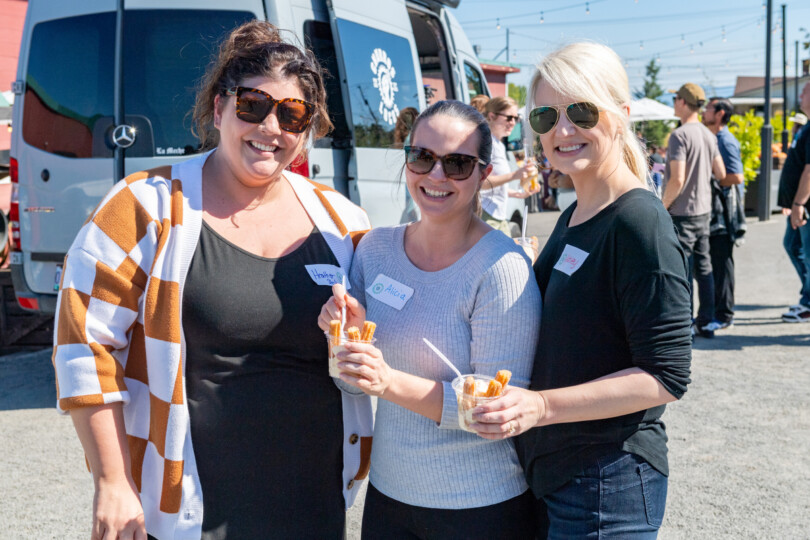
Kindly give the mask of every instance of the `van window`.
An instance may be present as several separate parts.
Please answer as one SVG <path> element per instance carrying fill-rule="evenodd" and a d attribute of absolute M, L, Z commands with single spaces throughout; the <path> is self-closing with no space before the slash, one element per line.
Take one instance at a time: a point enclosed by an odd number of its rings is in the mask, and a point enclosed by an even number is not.
<path fill-rule="evenodd" d="M 33 29 L 30 48 L 24 102 L 22 132 L 24 141 L 38 149 L 68 157 L 79 158 L 94 157 L 93 147 L 101 146 L 103 155 L 112 155 L 103 143 L 104 133 L 98 134 L 94 128 L 101 118 L 113 116 L 113 84 L 115 12 L 105 12 L 96 14 L 60 19 L 39 23 Z M 102 139 L 100 145 L 93 144 L 96 137 Z"/>
<path fill-rule="evenodd" d="M 146 155 L 186 155 L 197 151 L 200 142 L 191 132 L 192 122 L 191 115 L 198 83 L 203 76 L 217 45 L 234 27 L 254 18 L 253 13 L 236 11 L 172 10 L 132 10 L 125 13 L 125 58 L 124 71 L 126 116 L 135 119 L 132 123 L 137 127 L 138 120 L 144 120 L 150 128 L 153 141 L 153 152 Z M 127 155 L 134 155 L 128 150 Z"/>
<path fill-rule="evenodd" d="M 455 99 L 454 87 L 447 47 L 442 25 L 438 18 L 431 14 L 409 8 L 409 15 L 419 59 L 426 100 L 427 105 L 446 99 Z"/>
<path fill-rule="evenodd" d="M 418 86 L 410 44 L 407 39 L 349 21 L 338 19 L 337 25 L 340 36 L 348 89 L 356 147 L 390 147 L 394 140 L 394 127 L 401 112 L 408 108 L 419 109 Z"/>
<path fill-rule="evenodd" d="M 467 88 L 470 99 L 471 98 L 477 95 L 484 94 L 486 93 L 484 88 L 483 77 L 477 69 L 465 61 L 464 65 L 467 82 Z"/>
<path fill-rule="evenodd" d="M 23 116 L 23 139 L 32 146 L 53 153 L 73 158 L 112 157 L 112 148 L 107 139 L 114 121 L 114 44 L 115 12 L 106 12 L 41 22 L 34 27 L 31 38 Z M 218 41 L 232 28 L 254 17 L 248 12 L 196 10 L 130 10 L 125 13 L 124 42 L 124 87 L 126 121 L 134 125 L 139 133 L 135 145 L 126 152 L 131 157 L 190 154 L 197 150 L 199 142 L 191 133 L 191 115 L 197 84 L 202 76 Z"/>
<path fill-rule="evenodd" d="M 330 23 L 310 20 L 304 22 L 304 35 L 306 47 L 313 52 L 324 72 L 324 83 L 327 95 L 327 108 L 334 128 L 328 135 L 314 142 L 313 146 L 317 148 L 348 148 L 351 144 L 351 134 L 347 123 L 341 88 L 337 57 Z"/>

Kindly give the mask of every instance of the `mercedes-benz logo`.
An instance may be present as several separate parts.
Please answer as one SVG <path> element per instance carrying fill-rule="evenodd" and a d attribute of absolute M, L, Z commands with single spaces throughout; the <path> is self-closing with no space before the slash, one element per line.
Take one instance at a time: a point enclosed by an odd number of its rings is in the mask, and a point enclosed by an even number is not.
<path fill-rule="evenodd" d="M 113 142 L 119 147 L 124 148 L 128 148 L 134 144 L 136 136 L 136 132 L 135 128 L 129 125 L 124 124 L 116 126 L 113 132 L 112 137 Z"/>

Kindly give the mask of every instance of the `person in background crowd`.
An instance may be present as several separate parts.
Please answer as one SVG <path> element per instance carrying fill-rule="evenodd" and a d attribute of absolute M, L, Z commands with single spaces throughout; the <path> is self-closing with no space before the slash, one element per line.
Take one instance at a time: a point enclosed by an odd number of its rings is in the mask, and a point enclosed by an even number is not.
<path fill-rule="evenodd" d="M 783 209 L 783 214 L 787 215 L 787 224 L 783 244 L 794 267 L 799 275 L 801 286 L 799 302 L 791 306 L 782 316 L 782 320 L 789 323 L 810 322 L 810 225 L 808 225 L 808 208 L 810 208 L 810 128 L 810 124 L 805 124 L 798 130 L 793 139 L 780 177 L 778 203 Z M 810 114 L 810 83 L 805 83 L 800 96 L 800 108 L 805 114 Z"/>
<path fill-rule="evenodd" d="M 717 136 L 718 148 L 726 169 L 726 175 L 722 182 L 712 176 L 712 212 L 710 224 L 710 249 L 715 295 L 715 308 L 713 320 L 704 328 L 710 331 L 717 331 L 733 325 L 734 309 L 734 285 L 735 287 L 733 249 L 745 231 L 745 219 L 742 201 L 744 178 L 739 142 L 728 130 L 727 125 L 733 112 L 733 106 L 728 99 L 717 97 L 710 97 L 703 112 L 702 123 Z"/>
<path fill-rule="evenodd" d="M 356 239 L 370 227 L 365 212 L 337 193 L 284 169 L 303 155 L 308 139 L 324 136 L 331 128 L 321 70 L 311 53 L 282 41 L 277 29 L 267 22 L 251 21 L 234 30 L 223 43 L 198 92 L 194 114 L 196 132 L 207 152 L 175 165 L 134 174 L 115 185 L 82 228 L 67 255 L 58 299 L 53 362 L 56 370 L 59 410 L 70 412 L 95 481 L 92 539 L 157 540 L 256 538 L 334 538 L 344 538 L 346 508 L 352 504 L 368 466 L 360 450 L 370 446 L 373 417 L 369 398 L 341 392 L 327 372 L 327 343 L 315 317 L 332 290 L 309 275 L 308 264 L 324 269 L 349 269 Z"/>
<path fill-rule="evenodd" d="M 608 47 L 593 43 L 574 43 L 543 57 L 529 90 L 535 106 L 530 115 L 530 124 L 538 134 L 552 166 L 571 176 L 578 199 L 564 211 L 534 267 L 544 303 L 530 391 L 514 387 L 500 399 L 474 409 L 475 429 L 483 436 L 497 441 L 520 432 L 516 445 L 529 483 L 539 500 L 536 512 L 549 518 L 548 530 L 538 529 L 535 538 L 655 538 L 663 518 L 666 501 L 668 468 L 665 427 L 661 419 L 666 404 L 683 396 L 690 381 L 691 344 L 689 286 L 686 279 L 686 260 L 669 217 L 660 200 L 646 188 L 647 157 L 629 125 L 629 84 L 619 56 Z"/>
<path fill-rule="evenodd" d="M 350 271 L 351 297 L 337 284 L 333 299 L 324 305 L 318 322 L 325 331 L 346 306 L 346 324 L 361 327 L 366 319 L 376 322 L 377 347 L 349 342 L 338 356 L 342 382 L 378 398 L 370 478 L 361 532 L 364 539 L 533 538 L 533 502 L 511 441 L 490 442 L 460 428 L 457 401 L 451 382 L 456 375 L 421 341 L 426 337 L 448 356 L 461 373 L 494 376 L 499 369 L 512 370 L 514 385 L 527 386 L 540 319 L 541 297 L 521 248 L 478 218 L 479 191 L 491 169 L 492 141 L 486 120 L 472 107 L 456 101 L 440 101 L 423 111 L 414 124 L 410 146 L 406 146 L 406 181 L 422 214 L 419 221 L 405 225 L 373 228 L 360 242 Z M 381 283 L 387 283 L 402 292 L 392 296 Z M 515 328 L 525 329 L 520 339 L 514 337 Z"/>
<path fill-rule="evenodd" d="M 648 147 L 650 158 L 654 163 L 661 164 L 665 164 L 665 159 L 663 155 L 659 152 L 659 148 L 656 144 L 652 144 Z"/>
<path fill-rule="evenodd" d="M 726 174 L 722 158 L 718 149 L 717 137 L 699 121 L 698 112 L 705 102 L 705 95 L 701 87 L 692 83 L 686 83 L 677 91 L 674 102 L 675 115 L 679 117 L 682 124 L 669 135 L 666 169 L 661 200 L 672 216 L 679 240 L 688 258 L 689 282 L 691 287 L 693 274 L 697 282 L 699 302 L 697 318 L 693 327 L 693 336 L 714 337 L 713 331 L 707 328 L 714 318 L 714 289 L 709 242 L 709 226 L 711 214 L 711 176 L 713 172 L 717 179 L 724 179 Z"/>
<path fill-rule="evenodd" d="M 473 97 L 472 97 L 470 101 L 470 105 L 474 107 L 481 115 L 485 114 L 485 107 L 487 103 L 490 99 L 490 97 L 484 94 L 479 94 Z"/>
<path fill-rule="evenodd" d="M 506 149 L 501 140 L 512 132 L 519 118 L 517 104 L 511 97 L 496 97 L 489 100 L 485 106 L 485 117 L 489 124 L 492 135 L 492 153 L 491 162 L 494 169 L 485 182 L 486 189 L 482 190 L 481 197 L 483 211 L 482 216 L 485 221 L 494 228 L 511 237 L 511 230 L 506 212 L 508 197 L 525 198 L 540 191 L 541 185 L 534 190 L 513 190 L 509 188 L 508 183 L 514 180 L 525 181 L 538 173 L 536 166 L 532 161 L 527 162 L 516 170 L 512 171 L 507 160 Z"/>
<path fill-rule="evenodd" d="M 399 149 L 408 144 L 413 123 L 415 119 L 419 114 L 418 110 L 412 107 L 405 107 L 400 113 L 397 119 L 394 130 L 394 142 L 392 147 Z M 405 185 L 405 194 L 406 204 L 400 219 L 401 224 L 402 223 L 418 220 L 418 212 L 411 195 Z"/>

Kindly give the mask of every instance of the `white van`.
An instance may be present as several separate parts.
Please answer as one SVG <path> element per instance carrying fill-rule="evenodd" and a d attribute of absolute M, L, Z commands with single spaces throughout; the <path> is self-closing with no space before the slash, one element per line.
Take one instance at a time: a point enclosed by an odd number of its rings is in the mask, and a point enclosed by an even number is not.
<path fill-rule="evenodd" d="M 405 205 L 405 186 L 399 183 L 403 152 L 391 148 L 397 115 L 410 106 L 421 112 L 429 102 L 447 98 L 469 102 L 470 95 L 489 94 L 483 73 L 467 37 L 448 9 L 457 6 L 459 0 L 328 0 L 231 0 L 224 2 L 189 0 L 29 0 L 16 79 L 10 171 L 15 185 L 10 216 L 14 248 L 10 267 L 18 301 L 25 309 L 53 314 L 63 258 L 79 228 L 110 187 L 125 174 L 169 164 L 197 151 L 198 142 L 190 132 L 194 92 L 217 42 L 235 26 L 251 18 L 265 19 L 293 33 L 287 37 L 311 48 L 327 71 L 328 106 L 335 128 L 329 137 L 317 141 L 300 172 L 345 194 L 368 211 L 373 226 L 398 224 Z"/>

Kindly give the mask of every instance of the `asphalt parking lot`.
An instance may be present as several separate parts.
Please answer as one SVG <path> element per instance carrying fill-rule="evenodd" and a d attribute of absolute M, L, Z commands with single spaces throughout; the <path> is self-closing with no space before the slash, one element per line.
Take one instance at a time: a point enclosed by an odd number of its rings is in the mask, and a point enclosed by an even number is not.
<path fill-rule="evenodd" d="M 798 279 L 780 245 L 785 221 L 778 215 L 767 223 L 750 222 L 747 244 L 735 252 L 738 264 L 738 308 L 735 325 L 710 340 L 698 338 L 694 348 L 692 385 L 682 401 L 669 406 L 664 418 L 670 438 L 671 474 L 667 512 L 660 539 L 770 538 L 807 538 L 806 523 L 810 513 L 810 462 L 805 458 L 810 444 L 810 324 L 783 324 L 778 315 L 797 300 Z M 70 420 L 55 413 L 54 381 L 49 351 L 16 354 L 0 358 L 0 520 L 4 539 L 89 538 L 92 483 Z M 558 214 L 533 214 L 528 230 L 544 240 Z M 362 509 L 360 504 L 349 515 L 349 538 L 359 538 L 359 520 Z"/>

